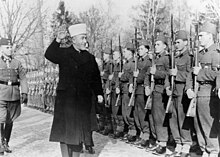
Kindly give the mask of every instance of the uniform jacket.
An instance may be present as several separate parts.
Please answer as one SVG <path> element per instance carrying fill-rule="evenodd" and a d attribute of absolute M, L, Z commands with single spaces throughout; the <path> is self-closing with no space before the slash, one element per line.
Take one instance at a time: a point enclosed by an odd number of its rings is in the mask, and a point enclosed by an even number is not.
<path fill-rule="evenodd" d="M 156 81 L 157 80 L 163 80 L 165 82 L 164 85 L 155 84 L 154 92 L 155 91 L 161 93 L 163 93 L 165 88 L 168 86 L 169 86 L 168 72 L 170 67 L 170 54 L 169 56 L 168 52 L 164 51 L 163 53 L 156 56 L 154 60 L 156 67 L 156 72 L 154 76 L 154 80 Z M 148 70 L 148 71 L 145 78 L 145 83 L 144 81 L 145 86 L 150 86 L 150 70 Z"/>
<path fill-rule="evenodd" d="M 129 84 L 133 83 L 133 76 L 132 78 L 134 69 L 135 64 L 134 66 L 135 63 L 133 58 L 132 58 L 128 60 L 123 64 L 123 72 L 120 79 L 120 82 L 117 83 L 117 86 L 121 86 L 121 89 L 122 93 L 128 93 L 128 88 Z"/>
<path fill-rule="evenodd" d="M 144 94 L 144 82 L 147 71 L 148 71 L 150 66 L 151 66 L 151 62 L 148 56 L 146 55 L 144 58 L 140 57 L 137 64 L 137 68 L 139 71 L 139 73 L 137 79 L 137 87 L 135 93 L 136 94 Z"/>
<path fill-rule="evenodd" d="M 208 48 L 199 52 L 198 57 L 198 61 L 202 68 L 199 72 L 197 76 L 197 82 L 199 83 L 198 96 L 211 96 L 215 95 L 214 92 L 215 91 L 214 89 L 216 85 L 216 82 L 218 74 L 217 68 L 219 64 L 220 58 L 219 52 L 217 51 L 217 47 L 215 43 Z M 186 89 L 186 90 L 193 87 L 193 75 L 191 72 L 187 78 Z M 212 82 L 212 85 L 205 84 L 201 83 L 205 81 L 208 82 Z"/>
<path fill-rule="evenodd" d="M 18 85 L 10 85 L 0 84 L 0 100 L 11 101 L 15 101 L 20 99 L 20 93 L 28 93 L 28 86 L 26 76 L 26 70 L 22 67 L 21 62 L 16 59 L 12 58 L 11 62 L 9 64 L 9 69 L 7 66 L 5 60 L 4 62 L 2 58 L 0 58 L 0 80 L 6 82 L 20 82 L 20 90 Z"/>

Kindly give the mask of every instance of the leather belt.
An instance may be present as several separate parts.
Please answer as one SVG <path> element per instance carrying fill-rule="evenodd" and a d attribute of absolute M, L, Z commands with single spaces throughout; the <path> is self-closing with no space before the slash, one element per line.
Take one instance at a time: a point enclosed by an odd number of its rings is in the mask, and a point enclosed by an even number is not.
<path fill-rule="evenodd" d="M 214 85 L 216 83 L 213 81 L 199 81 L 199 84 L 204 85 L 205 84 Z"/>
<path fill-rule="evenodd" d="M 165 84 L 165 80 L 163 79 L 156 79 L 155 81 L 155 85 L 164 85 Z"/>
<path fill-rule="evenodd" d="M 20 83 L 21 82 L 13 82 L 9 80 L 10 81 L 1 81 L 0 79 L 0 84 L 9 85 L 10 86 L 14 86 L 18 85 L 19 87 Z"/>

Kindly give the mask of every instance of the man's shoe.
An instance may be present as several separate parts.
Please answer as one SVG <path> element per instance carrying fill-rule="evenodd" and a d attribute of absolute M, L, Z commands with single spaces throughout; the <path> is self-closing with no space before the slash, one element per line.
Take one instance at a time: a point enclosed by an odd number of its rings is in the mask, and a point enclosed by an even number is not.
<path fill-rule="evenodd" d="M 114 139 L 121 138 L 125 135 L 124 134 L 123 132 L 117 132 L 114 134 L 114 138 L 116 138 Z"/>
<path fill-rule="evenodd" d="M 150 144 L 146 147 L 145 151 L 148 152 L 153 151 L 158 147 L 160 146 L 155 143 L 154 145 Z"/>
<path fill-rule="evenodd" d="M 4 150 L 6 153 L 12 153 L 12 151 L 9 146 L 8 143 L 9 142 L 6 142 L 3 144 Z"/>
<path fill-rule="evenodd" d="M 95 154 L 95 151 L 92 146 L 86 146 L 86 150 L 87 150 L 89 154 Z"/>
<path fill-rule="evenodd" d="M 128 141 L 126 142 L 131 143 L 136 141 L 136 136 L 128 135 L 127 139 Z"/>
<path fill-rule="evenodd" d="M 166 147 L 158 146 L 152 153 L 156 155 L 164 155 L 166 152 Z"/>

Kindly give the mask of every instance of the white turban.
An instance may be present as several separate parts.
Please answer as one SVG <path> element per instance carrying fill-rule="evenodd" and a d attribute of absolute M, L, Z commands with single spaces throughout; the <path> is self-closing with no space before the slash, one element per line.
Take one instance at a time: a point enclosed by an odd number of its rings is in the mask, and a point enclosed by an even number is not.
<path fill-rule="evenodd" d="M 71 37 L 81 34 L 86 34 L 86 24 L 82 23 L 80 24 L 71 25 L 68 29 Z"/>

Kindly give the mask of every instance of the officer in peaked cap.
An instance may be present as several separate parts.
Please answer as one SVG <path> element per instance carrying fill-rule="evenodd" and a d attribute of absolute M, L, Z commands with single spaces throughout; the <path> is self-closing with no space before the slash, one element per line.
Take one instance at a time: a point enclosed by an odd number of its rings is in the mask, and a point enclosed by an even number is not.
<path fill-rule="evenodd" d="M 9 142 L 12 130 L 13 125 L 13 121 L 19 116 L 20 116 L 21 110 L 21 106 L 20 102 L 25 103 L 27 103 L 27 98 L 28 88 L 26 76 L 26 70 L 22 67 L 21 62 L 13 58 L 12 57 L 12 46 L 9 39 L 4 38 L 0 38 L 0 51 L 2 52 L 0 60 L 0 89 L 1 87 L 0 94 L 0 124 L 2 128 L 0 131 L 0 136 L 1 141 L 0 146 L 0 155 L 4 155 L 4 151 L 8 153 L 9 153 L 13 152 L 9 149 L 8 141 Z M 20 93 L 22 93 L 21 95 L 20 97 Z"/>
<path fill-rule="evenodd" d="M 219 62 L 219 53 L 217 49 L 217 45 L 214 42 L 214 37 L 216 33 L 216 26 L 209 22 L 205 22 L 199 31 L 199 39 L 200 45 L 205 49 L 198 54 L 198 58 L 199 66 L 193 68 L 193 72 L 197 77 L 197 81 L 199 85 L 198 91 L 196 96 L 197 100 L 197 112 L 194 125 L 195 125 L 195 128 L 199 145 L 203 153 L 203 156 L 217 157 L 219 152 L 219 145 L 218 136 L 220 129 L 218 121 L 219 121 L 219 101 L 218 97 L 214 94 L 216 86 L 216 81 L 218 77 L 218 73 L 217 69 Z M 195 94 L 192 89 L 191 81 L 187 79 L 188 81 L 186 85 L 187 96 L 191 99 L 193 98 Z M 211 132 L 212 136 L 209 136 Z"/>

